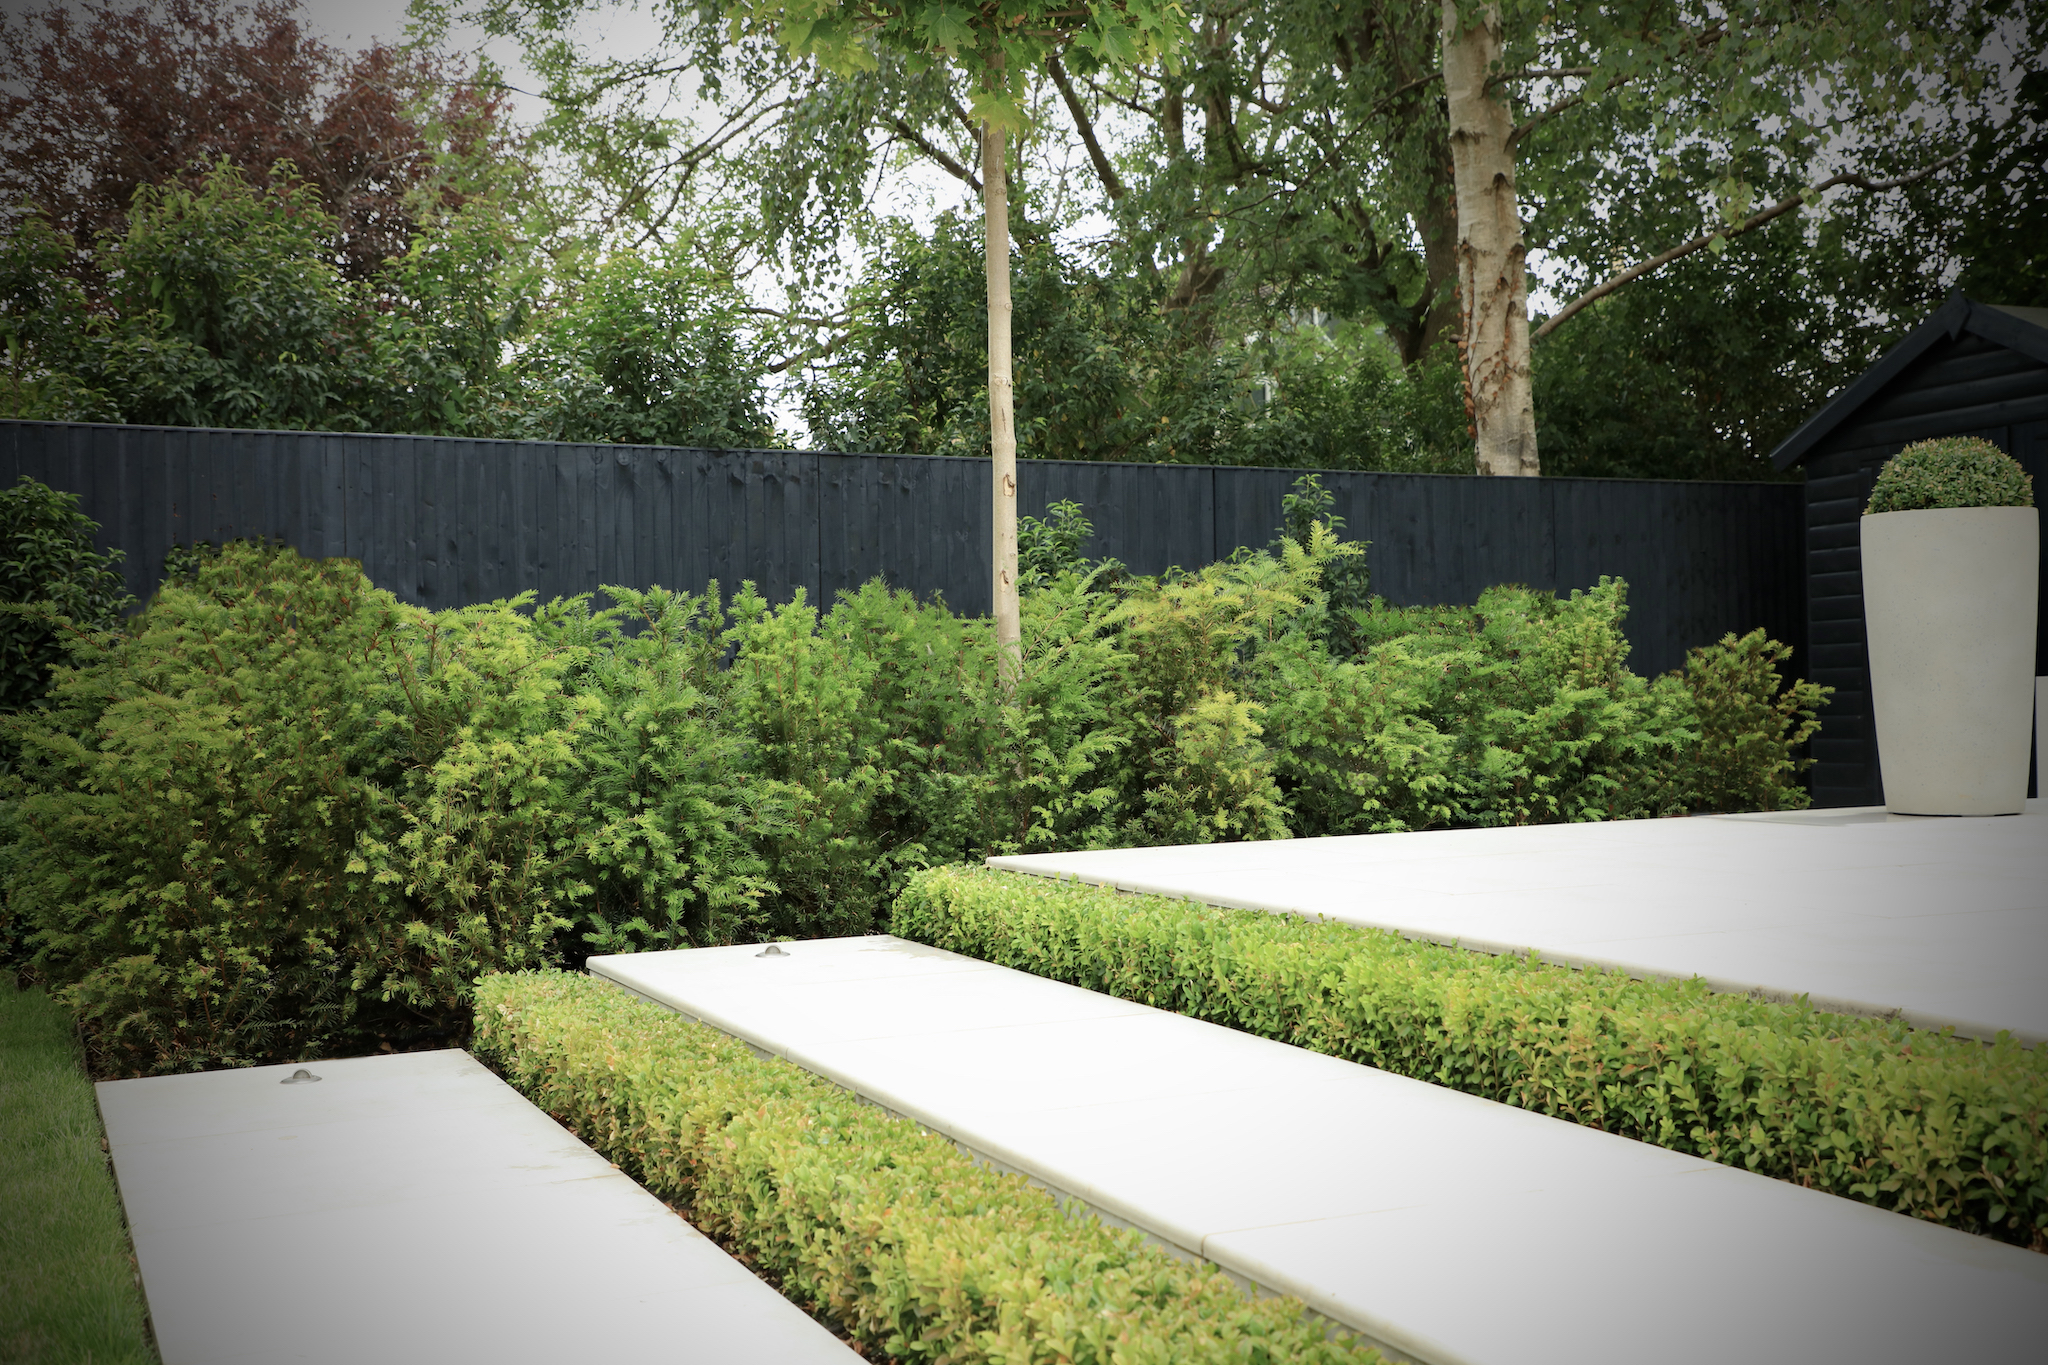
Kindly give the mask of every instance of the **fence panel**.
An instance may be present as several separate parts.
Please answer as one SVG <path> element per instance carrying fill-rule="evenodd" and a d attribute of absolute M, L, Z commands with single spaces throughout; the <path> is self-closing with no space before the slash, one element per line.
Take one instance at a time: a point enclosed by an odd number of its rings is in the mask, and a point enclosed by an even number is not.
<path fill-rule="evenodd" d="M 801 590 L 819 603 L 875 577 L 974 614 L 989 610 L 989 467 L 983 461 L 936 457 L 694 449 L 280 432 L 244 432 L 0 421 L 0 483 L 26 474 L 78 495 L 106 545 L 126 551 L 129 589 L 145 599 L 171 546 L 255 535 L 277 536 L 314 555 L 347 555 L 400 598 L 437 609 L 534 590 L 544 599 L 616 583 L 699 591 L 714 577 L 729 591 L 749 578 L 774 602 Z M 1802 507 L 1799 486 L 1576 479 L 1524 480 L 1330 471 L 1321 475 L 1350 536 L 1368 541 L 1373 589 L 1397 604 L 1468 602 L 1493 583 L 1516 582 L 1559 592 L 1614 574 L 1629 579 L 1634 667 L 1652 673 L 1682 664 L 1685 648 L 1758 625 L 1801 648 L 1795 668 L 1807 672 Z M 1141 573 L 1194 567 L 1273 540 L 1295 470 L 1024 461 L 1019 510 L 1037 516 L 1062 498 L 1080 502 L 1097 529 L 1088 554 L 1117 557 Z"/>

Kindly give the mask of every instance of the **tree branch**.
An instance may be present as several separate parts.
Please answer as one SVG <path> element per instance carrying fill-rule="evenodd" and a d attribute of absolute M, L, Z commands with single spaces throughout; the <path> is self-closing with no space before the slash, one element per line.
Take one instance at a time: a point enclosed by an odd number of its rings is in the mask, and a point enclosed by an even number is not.
<path fill-rule="evenodd" d="M 844 326 L 852 315 L 849 309 L 827 316 L 813 316 L 753 305 L 739 307 L 738 311 L 749 315 L 773 318 L 787 323 L 825 328 Z"/>
<path fill-rule="evenodd" d="M 891 120 L 891 124 L 901 138 L 908 142 L 951 174 L 969 185 L 976 193 L 980 193 L 983 187 L 981 181 L 964 165 L 928 141 L 899 118 Z"/>
<path fill-rule="evenodd" d="M 976 123 L 949 90 L 947 94 L 947 103 L 970 140 L 978 146 L 982 135 L 980 125 Z"/>
<path fill-rule="evenodd" d="M 1387 110 L 1407 95 L 1432 83 L 1441 80 L 1443 72 L 1439 69 L 1420 77 L 1410 80 L 1395 88 L 1379 99 L 1372 108 L 1371 113 L 1376 115 Z"/>
<path fill-rule="evenodd" d="M 1858 173 L 1846 173 L 1828 178 L 1786 198 L 1731 227 L 1704 234 L 1619 273 L 1577 297 L 1535 330 L 1531 340 L 1541 339 L 1579 311 L 1631 281 L 1709 245 L 1717 238 L 1725 239 L 1740 235 L 1782 216 L 1829 189 L 1847 184 L 1872 193 L 1899 188 L 1926 178 L 1960 161 L 1966 153 L 1958 152 L 1912 172 L 1887 181 L 1872 181 Z"/>
<path fill-rule="evenodd" d="M 1121 200 L 1127 191 L 1106 156 L 1076 95 L 1058 54 L 1054 52 L 1048 57 L 1047 68 L 1065 104 L 1092 163 L 1111 200 Z"/>
<path fill-rule="evenodd" d="M 1584 101 L 1588 93 L 1584 88 L 1558 100 L 1513 129 L 1506 140 L 1512 149 L 1529 133 L 1546 120 Z M 1502 81 L 1525 78 L 1553 78 L 1586 77 L 1594 74 L 1596 68 L 1559 68 L 1546 70 L 1532 70 L 1516 73 L 1504 73 L 1489 80 L 1488 88 Z M 1725 35 L 1725 26 L 1715 23 L 1684 40 L 1674 55 L 1682 55 L 1686 50 L 1699 51 L 1720 42 Z M 1638 72 L 1608 82 L 1595 93 L 1603 95 L 1635 81 L 1646 73 Z"/>
<path fill-rule="evenodd" d="M 1515 127 L 1508 135 L 1507 144 L 1512 150 L 1523 138 L 1541 124 L 1556 115 L 1582 102 L 1587 96 L 1583 89 L 1559 99 Z M 1619 79 L 1604 87 L 1600 93 L 1605 94 L 1631 82 L 1637 77 L 1632 76 Z"/>
<path fill-rule="evenodd" d="M 1486 83 L 1488 90 L 1512 81 L 1542 79 L 1557 79 L 1573 77 L 1583 78 L 1594 75 L 1596 67 L 1567 67 L 1547 69 L 1526 69 L 1515 72 L 1503 72 L 1490 77 Z"/>
<path fill-rule="evenodd" d="M 832 337 L 827 343 L 809 348 L 764 367 L 766 373 L 782 373 L 811 361 L 828 358 L 850 340 L 852 333 L 848 331 Z"/>
<path fill-rule="evenodd" d="M 1105 90 L 1101 84 L 1091 79 L 1087 82 L 1092 93 L 1104 102 L 1115 104 L 1145 118 L 1156 119 L 1160 116 L 1160 107 L 1156 105 L 1147 105 L 1136 100 L 1122 96 L 1113 91 Z"/>

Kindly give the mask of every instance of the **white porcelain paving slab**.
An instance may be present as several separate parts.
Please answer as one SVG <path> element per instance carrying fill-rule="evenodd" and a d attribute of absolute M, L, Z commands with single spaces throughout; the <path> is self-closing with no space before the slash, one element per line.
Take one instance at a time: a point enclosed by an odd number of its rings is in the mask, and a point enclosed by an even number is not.
<path fill-rule="evenodd" d="M 2048 811 L 2032 800 L 2022 816 L 1976 819 L 1894 817 L 1877 808 L 1343 837 L 990 858 L 989 866 L 1249 909 L 1323 917 L 1491 951 L 1535 952 L 1549 961 L 1617 968 L 1646 977 L 1704 978 L 1712 988 L 1786 1000 L 1805 993 L 1818 1008 L 1886 1017 L 1988 1039 L 2003 1028 L 2029 1044 L 2048 1040 Z"/>
<path fill-rule="evenodd" d="M 296 1067 L 270 1067 L 101 1083 L 96 1089 L 164 1365 L 278 1365 L 282 1362 L 537 1365 L 598 1359 L 702 1365 L 852 1365 L 857 1355 L 466 1053 L 443 1051 L 308 1063 L 319 1083 L 280 1084 Z"/>
<path fill-rule="evenodd" d="M 2048 1333 L 2048 1258 L 1676 1153 L 889 936 L 798 942 L 773 959 L 748 946 L 591 958 L 590 972 L 784 1057 L 947 1136 L 977 1154 L 1272 1291 L 1298 1294 L 1317 1311 L 1427 1365 L 1521 1365 L 1779 1360 L 1812 1365 L 2020 1358 Z"/>

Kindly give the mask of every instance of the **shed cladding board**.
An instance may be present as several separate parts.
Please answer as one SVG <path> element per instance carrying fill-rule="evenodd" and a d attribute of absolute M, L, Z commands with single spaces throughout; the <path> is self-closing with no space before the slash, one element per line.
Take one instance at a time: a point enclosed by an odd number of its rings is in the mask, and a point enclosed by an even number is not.
<path fill-rule="evenodd" d="M 1860 520 L 1881 465 L 1908 443 L 1940 436 L 1980 435 L 2014 456 L 2034 479 L 2037 495 L 2048 488 L 2048 364 L 1966 331 L 1937 343 L 1815 444 L 1803 461 L 1806 472 L 1806 556 L 1810 666 L 1812 679 L 1835 689 L 1814 744 L 1813 792 L 1817 806 L 1881 804 L 1884 792 L 1873 724 L 1861 581 Z M 2036 627 L 2036 675 L 2048 674 L 2048 632 Z M 2048 608 L 2048 575 L 2044 575 L 2042 604 Z"/>
<path fill-rule="evenodd" d="M 543 600 L 615 584 L 700 591 L 714 579 L 728 592 L 751 579 L 770 600 L 823 603 L 875 577 L 975 615 L 989 610 L 990 483 L 986 461 L 936 457 L 503 442 L 446 438 L 200 430 L 0 421 L 0 482 L 25 474 L 80 495 L 106 546 L 124 549 L 130 591 L 145 599 L 171 546 L 267 534 L 315 555 L 357 558 L 376 583 L 421 606 L 440 609 L 534 590 Z M 1759 626 L 1804 650 L 1806 631 L 1800 572 L 1800 492 L 1797 486 L 1323 472 L 1348 536 L 1368 541 L 1374 590 L 1397 604 L 1469 602 L 1498 582 L 1566 592 L 1614 574 L 1628 579 L 1634 666 L 1651 673 L 1682 665 L 1686 648 Z M 1298 470 L 1026 461 L 1019 511 L 1040 517 L 1058 500 L 1080 502 L 1097 531 L 1086 551 L 1149 574 L 1197 567 L 1273 540 Z"/>

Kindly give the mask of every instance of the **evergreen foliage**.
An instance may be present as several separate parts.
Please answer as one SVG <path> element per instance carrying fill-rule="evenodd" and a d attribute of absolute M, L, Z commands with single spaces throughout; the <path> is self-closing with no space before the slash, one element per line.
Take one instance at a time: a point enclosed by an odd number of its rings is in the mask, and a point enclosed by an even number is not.
<path fill-rule="evenodd" d="M 1019 581 L 1033 587 L 1041 586 L 1067 573 L 1084 574 L 1092 567 L 1081 551 L 1094 534 L 1094 527 L 1079 503 L 1065 499 L 1050 506 L 1044 519 L 1027 516 L 1019 517 Z"/>
<path fill-rule="evenodd" d="M 1020 454 L 1024 457 L 1462 473 L 1468 466 L 1462 392 L 1453 359 L 1438 354 L 1409 374 L 1371 327 L 1309 323 L 1283 315 L 1267 327 L 1222 338 L 1160 310 L 1162 285 L 1098 255 L 1066 249 L 1041 235 L 1024 240 L 1012 260 L 1017 417 Z M 976 224 L 947 212 L 926 236 L 898 227 L 883 238 L 878 254 L 852 292 L 852 321 L 833 355 L 810 366 L 801 402 L 813 439 L 826 449 L 985 456 L 988 452 L 984 255 Z"/>
<path fill-rule="evenodd" d="M 804 599 L 606 588 L 610 603 L 518 599 L 434 614 L 400 604 L 345 561 L 311 562 L 278 545 L 233 544 L 187 558 L 125 634 L 75 632 L 44 707 L 0 723 L 21 760 L 0 801 L 0 882 L 32 972 L 85 1021 L 101 1068 L 162 1072 L 460 1035 L 479 973 L 579 961 L 589 953 L 871 931 L 918 870 L 995 853 L 1647 816 L 1703 807 L 1804 805 L 1793 774 L 1822 689 L 1778 686 L 1782 649 L 1756 635 L 1696 651 L 1690 674 L 1645 680 L 1626 669 L 1622 585 L 1609 581 L 1568 598 L 1503 586 L 1469 608 L 1333 607 L 1329 588 L 1362 553 L 1311 516 L 1265 551 L 1153 580 L 1080 559 L 1085 516 L 1061 515 L 1024 600 L 1023 672 L 1006 691 L 990 626 L 872 582 L 822 611 Z"/>
<path fill-rule="evenodd" d="M 1908 446 L 1890 458 L 1880 470 L 1864 513 L 1868 515 L 1915 510 L 1984 507 L 2033 507 L 2032 481 L 2017 461 L 1989 441 L 1978 437 L 1947 437 L 1921 441 Z"/>
<path fill-rule="evenodd" d="M 76 245 L 33 212 L 0 230 L 0 339 L 7 349 L 0 415 L 33 419 L 138 422 L 182 426 L 408 432 L 553 440 L 745 447 L 774 443 L 762 388 L 763 363 L 738 323 L 744 307 L 730 281 L 674 253 L 654 249 L 572 254 L 549 265 L 500 199 L 482 194 L 425 218 L 407 248 L 361 280 L 345 276 L 331 249 L 337 226 L 314 189 L 281 164 L 261 183 L 225 160 L 192 177 L 138 188 L 122 233 Z"/>
<path fill-rule="evenodd" d="M 110 630 L 132 602 L 118 568 L 124 557 L 120 550 L 98 551 L 93 542 L 98 525 L 79 512 L 77 495 L 55 491 L 24 475 L 13 489 L 0 490 L 0 607 L 35 607 L 32 611 L 0 610 L 0 715 L 31 706 L 47 690 L 50 669 L 64 658 L 59 632 Z"/>

